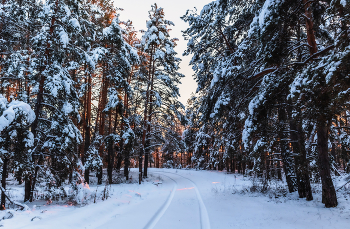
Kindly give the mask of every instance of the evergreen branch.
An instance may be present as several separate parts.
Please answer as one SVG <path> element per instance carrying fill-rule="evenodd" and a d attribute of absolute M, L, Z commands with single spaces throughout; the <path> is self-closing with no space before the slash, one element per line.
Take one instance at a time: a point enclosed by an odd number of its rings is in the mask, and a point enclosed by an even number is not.
<path fill-rule="evenodd" d="M 257 79 L 266 75 L 272 72 L 274 72 L 279 69 L 276 67 L 271 67 L 273 68 L 269 68 L 265 69 L 262 71 L 254 75 L 251 79 Z"/>
<path fill-rule="evenodd" d="M 303 62 L 295 62 L 294 65 L 301 66 L 302 66 L 313 60 L 319 56 L 332 49 L 335 48 L 335 45 L 331 45 L 322 50 L 312 55 Z"/>
<path fill-rule="evenodd" d="M 310 48 L 312 47 L 308 44 L 306 43 L 302 43 L 304 44 L 301 44 L 296 47 L 291 49 L 289 52 L 292 52 L 297 49 L 303 47 L 301 46 L 306 46 Z"/>
<path fill-rule="evenodd" d="M 303 4 L 299 4 L 299 6 L 291 13 L 293 14 L 298 13 L 296 12 L 300 10 L 300 9 L 305 7 L 305 5 L 315 2 L 315 0 L 311 0 L 307 1 L 307 2 Z M 301 1 L 300 3 L 302 3 Z"/>
<path fill-rule="evenodd" d="M 44 106 L 46 106 L 52 108 L 56 110 L 59 110 L 57 108 L 50 104 L 44 103 L 41 104 Z"/>

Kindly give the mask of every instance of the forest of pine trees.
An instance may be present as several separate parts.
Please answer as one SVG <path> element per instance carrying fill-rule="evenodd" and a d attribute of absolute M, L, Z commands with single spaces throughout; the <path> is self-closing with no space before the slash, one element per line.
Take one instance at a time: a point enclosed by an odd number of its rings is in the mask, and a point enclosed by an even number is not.
<path fill-rule="evenodd" d="M 284 174 L 290 192 L 298 191 L 300 198 L 313 199 L 310 182 L 322 182 L 322 201 L 326 207 L 337 207 L 337 198 L 331 175 L 339 175 L 340 170 L 350 172 L 349 152 L 350 148 L 349 128 L 350 109 L 350 0 L 311 1 L 305 0 L 251 0 L 246 1 L 228 0 L 218 0 L 208 4 L 200 11 L 189 11 L 181 18 L 190 25 L 184 32 L 188 45 L 184 55 L 193 55 L 190 63 L 195 71 L 195 78 L 198 84 L 197 93 L 190 99 L 186 114 L 189 124 L 183 134 L 188 153 L 193 154 L 192 163 L 199 168 L 234 171 L 259 177 L 268 186 L 270 179 L 282 179 Z"/>
<path fill-rule="evenodd" d="M 99 185 L 106 182 L 103 178 L 103 168 L 107 169 L 107 183 L 113 184 L 112 171 L 120 172 L 123 165 L 125 180 L 129 179 L 128 172 L 132 160 L 145 170 L 140 172 L 140 181 L 147 176 L 147 165 L 154 163 L 152 153 L 159 154 L 163 145 L 172 143 L 172 151 L 180 152 L 185 149 L 178 126 L 185 121 L 183 110 L 184 106 L 177 100 L 179 93 L 178 85 L 183 75 L 178 73 L 180 60 L 174 50 L 177 40 L 170 37 L 169 30 L 174 24 L 166 19 L 163 9 L 154 4 L 150 8 L 147 29 L 139 37 L 133 26 L 132 21 L 120 21 L 113 1 L 109 0 L 2 0 L 0 7 L 0 129 L 0 148 L 2 188 L 6 190 L 6 179 L 9 173 L 14 173 L 19 184 L 24 183 L 25 191 L 23 201 L 33 201 L 36 197 L 36 188 L 39 184 L 49 191 L 59 190 L 67 182 L 73 186 L 83 183 L 89 183 L 91 174 L 96 175 Z M 5 192 L 1 193 L 1 208 L 5 208 Z"/>
<path fill-rule="evenodd" d="M 96 175 L 98 184 L 105 182 L 103 171 L 107 171 L 107 183 L 114 184 L 113 171 L 122 172 L 127 181 L 130 167 L 139 167 L 139 182 L 148 175 L 147 167 L 160 167 L 159 158 L 163 157 L 163 167 L 184 165 L 191 168 L 226 170 L 256 177 L 267 187 L 272 179 L 286 180 L 289 192 L 297 191 L 300 198 L 313 199 L 312 182 L 322 183 L 322 202 L 327 207 L 337 207 L 337 198 L 332 176 L 339 176 L 339 171 L 350 172 L 350 52 L 350 0 L 246 0 L 215 0 L 200 9 L 189 10 L 181 17 L 188 25 L 183 34 L 188 43 L 183 55 L 190 56 L 195 79 L 198 85 L 196 92 L 188 101 L 186 112 L 178 99 L 180 80 L 185 76 L 178 72 L 180 60 L 174 50 L 177 40 L 171 37 L 172 22 L 166 19 L 164 9 L 155 4 L 151 6 L 145 30 L 140 33 L 134 29 L 132 21 L 121 21 L 112 0 L 1 0 L 0 11 L 0 159 L 2 187 L 1 208 L 5 206 L 6 177 L 13 172 L 19 184 L 25 183 L 23 201 L 33 201 L 39 183 L 48 190 L 58 190 L 67 182 L 73 186 L 82 183 L 89 183 L 91 175 Z"/>

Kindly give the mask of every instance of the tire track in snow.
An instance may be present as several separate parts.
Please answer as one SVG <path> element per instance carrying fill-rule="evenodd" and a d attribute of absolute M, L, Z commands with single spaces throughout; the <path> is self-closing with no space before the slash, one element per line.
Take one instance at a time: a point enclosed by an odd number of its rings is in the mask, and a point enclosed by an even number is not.
<path fill-rule="evenodd" d="M 144 228 L 145 229 L 153 229 L 153 228 L 164 214 L 168 208 L 171 202 L 172 201 L 176 191 L 177 187 L 177 182 L 173 179 L 170 177 L 163 174 L 162 175 L 167 177 L 173 181 L 174 183 L 173 189 L 172 190 L 167 199 L 164 203 L 158 210 L 155 214 L 146 225 Z"/>
<path fill-rule="evenodd" d="M 179 176 L 190 181 L 193 185 L 195 188 L 197 199 L 199 203 L 200 219 L 201 219 L 200 226 L 201 224 L 201 229 L 210 229 L 210 222 L 207 210 L 205 205 L 201 196 L 198 188 L 194 182 L 190 179 L 181 175 L 175 173 L 160 171 L 162 172 L 154 172 L 157 173 L 168 173 Z M 173 179 L 168 176 L 166 177 L 168 177 L 174 181 Z M 167 175 L 162 174 L 165 176 Z"/>

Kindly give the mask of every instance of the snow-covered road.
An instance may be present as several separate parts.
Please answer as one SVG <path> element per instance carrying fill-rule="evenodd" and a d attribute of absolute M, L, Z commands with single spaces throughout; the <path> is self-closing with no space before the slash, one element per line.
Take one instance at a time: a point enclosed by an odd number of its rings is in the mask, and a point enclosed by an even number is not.
<path fill-rule="evenodd" d="M 298 199 L 296 193 L 277 198 L 247 191 L 252 184 L 250 180 L 240 175 L 228 174 L 224 172 L 212 171 L 179 170 L 171 169 L 150 169 L 150 178 L 141 185 L 135 184 L 126 184 L 112 185 L 110 189 L 110 198 L 104 201 L 100 201 L 81 207 L 54 205 L 30 206 L 31 210 L 24 212 L 18 212 L 12 211 L 15 217 L 0 222 L 4 228 L 49 229 L 75 228 L 80 229 L 113 229 L 117 228 L 132 229 L 204 229 L 241 228 L 272 229 L 276 228 L 295 229 L 347 228 L 350 221 L 350 205 L 346 198 L 339 198 L 339 204 L 338 208 L 328 209 L 324 208 L 320 200 L 320 194 L 314 194 L 315 200 L 308 202 L 303 199 Z M 104 186 L 90 187 L 90 196 L 98 189 L 102 190 Z"/>
<path fill-rule="evenodd" d="M 201 229 L 210 229 L 210 224 L 208 215 L 207 210 L 203 201 L 200 193 L 195 183 L 190 179 L 184 176 L 175 173 L 162 171 L 158 171 L 154 171 L 154 173 L 168 179 L 167 182 L 171 181 L 174 182 L 174 188 L 171 194 L 165 203 L 163 208 L 159 209 L 161 210 L 155 214 L 155 220 L 150 221 L 153 222 L 145 228 L 147 229 L 156 228 L 156 229 L 169 228 L 169 222 L 172 222 L 171 227 L 175 228 L 192 229 L 196 228 Z"/>

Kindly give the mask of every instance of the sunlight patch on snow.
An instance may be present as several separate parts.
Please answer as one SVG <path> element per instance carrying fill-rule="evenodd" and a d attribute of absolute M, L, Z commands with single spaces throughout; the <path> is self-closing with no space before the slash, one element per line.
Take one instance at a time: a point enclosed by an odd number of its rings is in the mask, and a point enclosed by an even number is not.
<path fill-rule="evenodd" d="M 191 188 L 187 188 L 177 189 L 179 191 L 186 190 L 190 190 L 195 188 L 193 187 L 189 187 Z"/>

